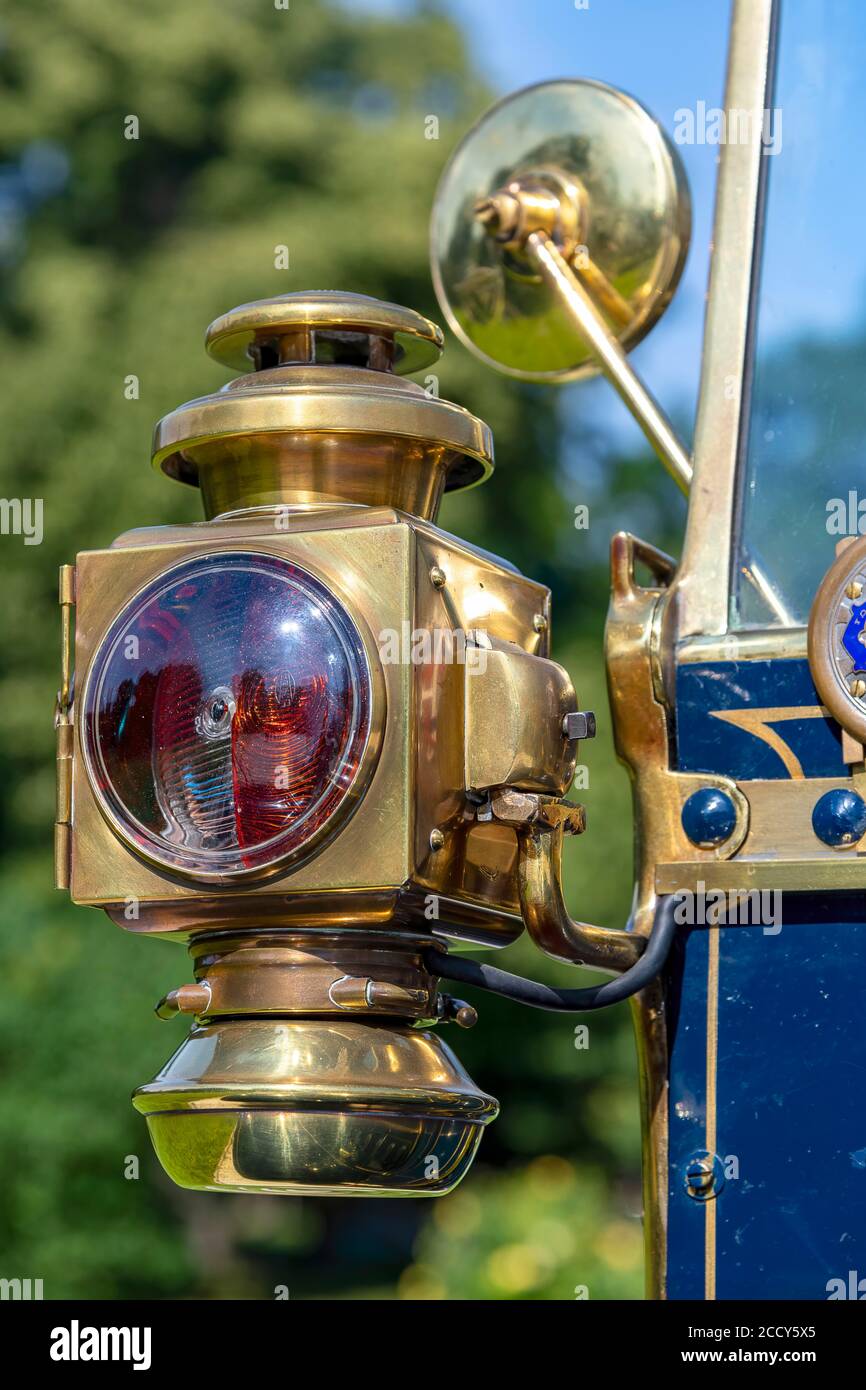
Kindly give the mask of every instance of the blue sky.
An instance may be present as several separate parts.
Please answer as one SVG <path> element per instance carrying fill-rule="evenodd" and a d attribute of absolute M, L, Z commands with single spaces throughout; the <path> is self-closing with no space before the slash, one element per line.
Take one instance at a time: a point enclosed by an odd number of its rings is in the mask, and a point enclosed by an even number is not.
<path fill-rule="evenodd" d="M 862 250 L 866 184 L 860 174 L 862 133 L 866 126 L 866 87 L 860 74 L 866 43 L 866 4 L 861 0 L 787 0 L 783 9 L 780 69 L 776 101 L 782 111 L 782 148 L 771 164 L 769 219 L 763 282 L 763 335 L 774 340 L 799 332 L 837 334 L 862 323 L 866 308 L 866 253 Z M 722 105 L 730 7 L 728 0 L 587 0 L 524 0 L 439 0 L 463 28 L 478 68 L 501 94 L 544 79 L 581 75 L 607 81 L 637 96 L 672 135 L 678 109 Z M 680 145 L 692 192 L 694 220 L 691 254 L 676 300 L 663 321 L 633 355 L 634 362 L 669 410 L 687 421 L 692 418 L 696 399 L 718 150 L 715 145 Z M 580 410 L 597 418 L 600 409 L 619 444 L 639 441 L 639 434 L 602 383 L 564 387 Z M 347 9 L 397 13 L 413 9 L 415 0 L 342 0 Z"/>
<path fill-rule="evenodd" d="M 573 0 L 441 0 L 441 5 L 463 28 L 477 67 L 500 95 L 538 81 L 571 76 L 596 78 L 620 87 L 640 99 L 672 135 L 676 111 L 702 101 L 721 106 L 727 50 L 728 0 L 590 0 L 588 9 L 577 9 Z M 676 299 L 660 325 L 633 354 L 633 361 L 666 408 L 690 422 L 696 401 L 716 169 L 717 147 L 706 145 L 680 147 L 693 195 L 693 246 Z M 584 419 L 603 420 L 619 446 L 644 449 L 643 437 L 606 383 L 598 381 L 559 388 Z M 413 10 L 415 0 L 343 0 L 344 8 L 394 14 Z"/>

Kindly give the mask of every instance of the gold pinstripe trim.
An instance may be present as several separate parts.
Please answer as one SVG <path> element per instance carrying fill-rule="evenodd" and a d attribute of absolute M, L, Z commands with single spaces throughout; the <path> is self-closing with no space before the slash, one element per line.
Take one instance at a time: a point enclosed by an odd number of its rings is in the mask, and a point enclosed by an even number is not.
<path fill-rule="evenodd" d="M 710 927 L 708 932 L 707 1016 L 706 1071 L 706 1133 L 705 1146 L 708 1154 L 715 1156 L 717 1143 L 717 1063 L 720 929 Z M 716 1296 L 716 1198 L 710 1197 L 705 1203 L 705 1299 L 712 1301 Z"/>

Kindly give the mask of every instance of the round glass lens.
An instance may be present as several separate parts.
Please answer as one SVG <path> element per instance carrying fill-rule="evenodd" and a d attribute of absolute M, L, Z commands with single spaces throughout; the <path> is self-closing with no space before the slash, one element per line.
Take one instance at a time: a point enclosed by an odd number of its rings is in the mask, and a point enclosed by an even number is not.
<path fill-rule="evenodd" d="M 150 856 L 192 875 L 231 876 L 271 865 L 307 842 L 334 813 L 354 780 L 370 729 L 370 675 L 363 643 L 347 612 L 316 578 L 287 561 L 254 553 L 222 553 L 197 557 L 158 578 L 120 614 L 96 656 L 85 699 L 83 734 L 88 762 L 99 793 L 126 833 Z"/>

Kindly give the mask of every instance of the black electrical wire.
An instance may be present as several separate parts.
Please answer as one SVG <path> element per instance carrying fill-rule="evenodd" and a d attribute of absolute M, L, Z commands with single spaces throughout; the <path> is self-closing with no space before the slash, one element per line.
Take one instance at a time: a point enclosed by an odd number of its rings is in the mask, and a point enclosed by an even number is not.
<path fill-rule="evenodd" d="M 579 1012 L 603 1008 L 626 999 L 641 990 L 659 974 L 667 959 L 676 930 L 675 912 L 676 894 L 661 899 L 646 947 L 639 961 L 620 975 L 597 986 L 578 989 L 561 989 L 524 978 L 475 960 L 453 956 L 436 949 L 424 952 L 427 968 L 439 978 L 482 989 L 531 1007 L 552 1011 Z"/>

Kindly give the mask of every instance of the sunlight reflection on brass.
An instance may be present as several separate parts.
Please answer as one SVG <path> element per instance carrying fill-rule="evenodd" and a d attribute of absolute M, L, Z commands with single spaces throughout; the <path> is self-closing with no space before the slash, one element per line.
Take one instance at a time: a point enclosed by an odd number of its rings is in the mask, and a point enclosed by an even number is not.
<path fill-rule="evenodd" d="M 177 1184 L 201 1190 L 257 1191 L 292 1194 L 314 1191 L 329 1195 L 438 1195 L 454 1188 L 470 1166 L 486 1123 L 497 1114 L 497 1103 L 476 1088 L 452 1052 L 431 1032 L 352 1022 L 252 1019 L 198 1025 L 154 1081 L 135 1092 L 135 1105 L 145 1116 L 160 1161 Z"/>

